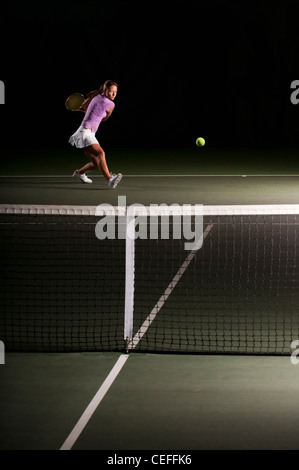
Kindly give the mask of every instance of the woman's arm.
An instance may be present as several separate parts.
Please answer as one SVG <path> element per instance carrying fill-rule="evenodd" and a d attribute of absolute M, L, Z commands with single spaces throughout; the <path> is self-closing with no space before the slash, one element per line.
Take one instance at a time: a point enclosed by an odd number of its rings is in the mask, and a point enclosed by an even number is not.
<path fill-rule="evenodd" d="M 82 111 L 86 112 L 87 109 L 89 105 L 91 100 L 92 100 L 92 97 L 90 98 L 85 99 L 80 108 Z"/>
<path fill-rule="evenodd" d="M 103 121 L 106 121 L 110 116 L 113 111 L 114 108 L 112 108 L 108 110 L 105 117 L 101 120 Z"/>

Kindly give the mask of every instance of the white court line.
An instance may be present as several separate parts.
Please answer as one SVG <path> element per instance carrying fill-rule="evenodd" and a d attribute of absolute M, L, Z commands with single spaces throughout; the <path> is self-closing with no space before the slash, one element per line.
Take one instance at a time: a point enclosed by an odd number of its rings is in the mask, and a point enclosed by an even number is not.
<path fill-rule="evenodd" d="M 123 174 L 123 177 L 128 178 L 148 178 L 146 177 L 152 178 L 159 177 L 197 177 L 245 177 L 243 176 L 250 177 L 299 177 L 299 174 L 238 174 L 135 174 L 137 175 L 129 174 Z M 67 174 L 63 175 L 0 175 L 0 178 L 61 178 L 72 178 L 72 175 Z M 103 175 L 89 175 L 93 178 L 103 178 Z"/>
<path fill-rule="evenodd" d="M 121 370 L 125 364 L 129 356 L 123 353 L 118 359 L 116 363 L 103 383 L 96 394 L 87 407 L 69 435 L 59 450 L 71 450 L 71 449 L 82 432 L 95 411 L 102 400 L 115 380 Z"/>
<path fill-rule="evenodd" d="M 130 344 L 128 349 L 134 349 L 138 344 L 144 335 L 147 331 L 159 312 L 179 281 L 193 259 L 199 248 L 201 247 L 204 240 L 210 232 L 214 224 L 211 224 L 206 227 L 202 237 L 197 244 L 198 246 L 191 250 L 187 257 L 179 269 L 177 273 L 164 292 L 138 331 L 135 335 Z"/>

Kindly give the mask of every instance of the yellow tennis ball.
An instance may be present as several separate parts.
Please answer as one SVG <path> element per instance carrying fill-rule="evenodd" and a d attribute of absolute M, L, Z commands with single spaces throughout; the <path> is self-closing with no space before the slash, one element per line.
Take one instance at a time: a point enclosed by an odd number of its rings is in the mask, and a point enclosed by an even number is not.
<path fill-rule="evenodd" d="M 205 145 L 205 139 L 201 137 L 199 137 L 198 139 L 197 137 L 196 144 L 197 146 L 201 147 Z"/>

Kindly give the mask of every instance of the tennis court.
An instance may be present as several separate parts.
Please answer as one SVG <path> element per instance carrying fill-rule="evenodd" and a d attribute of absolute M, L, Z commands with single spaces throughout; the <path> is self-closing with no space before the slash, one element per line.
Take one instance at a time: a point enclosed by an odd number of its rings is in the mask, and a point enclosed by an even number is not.
<path fill-rule="evenodd" d="M 2 167 L 1 180 L 2 312 L 0 338 L 6 346 L 5 365 L 1 365 L 1 450 L 106 450 L 113 457 L 116 451 L 145 451 L 157 453 L 204 450 L 298 449 L 297 431 L 299 420 L 298 403 L 299 369 L 291 360 L 291 342 L 299 339 L 298 254 L 298 198 L 299 168 L 294 150 L 207 149 L 159 149 L 107 150 L 108 164 L 125 175 L 116 191 L 108 190 L 103 178 L 92 174 L 93 185 L 78 184 L 70 176 L 82 160 L 81 154 L 68 149 L 48 150 L 43 162 L 37 166 L 34 153 L 16 156 Z M 128 271 L 126 239 L 100 240 L 95 236 L 95 208 L 103 204 L 116 208 L 122 195 L 127 205 L 141 204 L 146 207 L 155 204 L 204 205 L 202 245 L 192 251 L 184 250 L 184 239 L 143 239 L 134 241 L 134 267 Z M 131 274 L 135 292 L 127 292 L 127 278 Z M 127 299 L 132 294 L 134 303 L 128 308 Z M 133 336 L 126 342 L 128 327 Z"/>

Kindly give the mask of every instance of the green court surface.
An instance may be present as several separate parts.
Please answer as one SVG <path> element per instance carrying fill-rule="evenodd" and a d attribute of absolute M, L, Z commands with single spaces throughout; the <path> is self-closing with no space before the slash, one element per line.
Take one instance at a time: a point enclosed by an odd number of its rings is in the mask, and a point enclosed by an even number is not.
<path fill-rule="evenodd" d="M 74 445 L 73 450 L 198 450 L 231 449 L 298 449 L 298 422 L 299 418 L 298 395 L 299 377 L 298 366 L 292 365 L 289 358 L 262 357 L 159 355 L 131 355 L 115 381 Z M 58 450 L 92 399 L 118 358 L 115 353 L 61 354 L 21 354 L 13 353 L 7 355 L 7 363 L 0 368 L 1 386 L 1 450 Z"/>
<path fill-rule="evenodd" d="M 120 451 L 157 450 L 269 450 L 298 450 L 299 402 L 299 365 L 292 363 L 290 355 L 180 354 L 94 351 L 84 352 L 27 352 L 6 350 L 5 364 L 0 364 L 0 450 L 55 450 L 64 449 Z M 67 148 L 7 155 L 0 172 L 0 205 L 96 206 L 103 203 L 118 206 L 118 196 L 126 196 L 126 204 L 200 204 L 212 206 L 245 205 L 299 205 L 299 165 L 296 149 L 205 149 L 106 149 L 107 161 L 113 172 L 123 172 L 123 179 L 115 191 L 109 190 L 102 176 L 92 174 L 93 184 L 84 186 L 71 178 L 72 172 L 86 162 L 83 153 Z M 299 312 L 298 291 L 298 265 L 291 265 L 298 259 L 297 250 L 293 257 L 283 264 L 284 252 L 279 255 L 279 273 L 286 266 L 292 274 L 292 320 L 297 321 Z M 299 224 L 292 222 L 282 234 L 287 237 L 286 249 L 290 255 L 298 240 L 289 234 Z M 73 432 L 82 416 L 84 423 L 75 437 Z M 119 360 L 123 362 L 117 373 L 113 373 Z M 273 306 L 279 296 L 270 290 L 273 294 Z M 92 401 L 103 390 L 100 401 Z M 108 387 L 107 381 L 112 372 L 113 379 Z M 85 412 L 93 402 L 92 413 Z M 291 340 L 299 340 L 299 334 Z M 288 328 L 287 322 L 282 328 Z"/>
<path fill-rule="evenodd" d="M 0 198 L 2 204 L 94 205 L 105 203 L 117 205 L 119 195 L 126 196 L 128 205 L 136 203 L 147 204 L 208 204 L 219 205 L 242 204 L 298 204 L 299 162 L 296 149 L 192 149 L 133 149 L 129 150 L 107 149 L 106 156 L 109 168 L 114 172 L 120 172 L 125 176 L 116 191 L 109 191 L 103 177 L 97 173 L 88 174 L 95 180 L 91 185 L 79 184 L 71 178 L 72 172 L 88 162 L 82 151 L 67 148 L 28 151 L 22 154 L 12 155 L 8 154 L 1 167 Z"/>
<path fill-rule="evenodd" d="M 69 177 L 48 176 L 44 177 L 1 177 L 1 195 L 2 204 L 22 204 L 71 205 L 95 206 L 105 203 L 118 206 L 118 196 L 126 196 L 126 205 L 138 203 L 146 205 L 153 204 L 205 204 L 209 205 L 254 204 L 298 204 L 298 190 L 299 176 L 249 176 L 245 177 L 239 176 L 140 176 L 133 175 L 129 176 L 124 175 L 122 180 L 116 191 L 110 191 L 104 179 L 96 175 L 93 179 L 93 184 L 87 185 L 81 184 Z"/>

